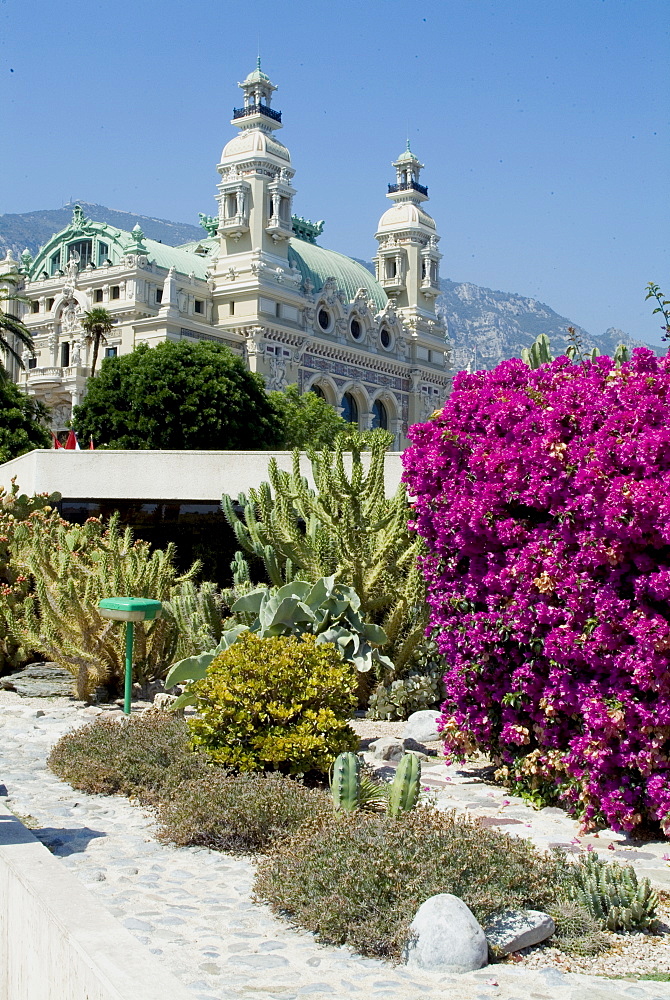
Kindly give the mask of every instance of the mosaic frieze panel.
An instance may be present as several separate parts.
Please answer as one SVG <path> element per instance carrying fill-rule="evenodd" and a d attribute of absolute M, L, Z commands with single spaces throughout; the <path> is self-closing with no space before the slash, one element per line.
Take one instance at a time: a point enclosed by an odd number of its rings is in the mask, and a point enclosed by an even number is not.
<path fill-rule="evenodd" d="M 409 388 L 409 380 L 354 366 L 341 362 L 319 357 L 311 354 L 305 353 L 302 360 L 304 367 L 317 371 L 322 371 L 334 377 L 339 375 L 345 380 L 355 380 L 407 392 Z"/>

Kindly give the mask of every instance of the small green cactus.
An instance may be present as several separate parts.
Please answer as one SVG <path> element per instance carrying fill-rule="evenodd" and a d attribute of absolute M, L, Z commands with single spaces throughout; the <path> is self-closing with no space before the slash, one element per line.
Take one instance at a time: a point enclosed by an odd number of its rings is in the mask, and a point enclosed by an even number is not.
<path fill-rule="evenodd" d="M 555 933 L 553 942 L 561 950 L 567 953 L 584 956 L 595 955 L 607 949 L 610 945 L 609 939 L 601 932 L 601 923 L 593 917 L 587 909 L 575 900 L 563 899 L 547 911 L 554 921 L 555 925 Z"/>
<path fill-rule="evenodd" d="M 357 809 L 359 805 L 360 781 L 360 760 L 355 753 L 350 752 L 340 754 L 334 762 L 330 784 L 335 811 L 342 810 L 351 812 Z"/>
<path fill-rule="evenodd" d="M 593 853 L 580 860 L 572 874 L 572 884 L 568 890 L 569 897 L 583 906 L 599 923 L 602 928 L 612 931 L 634 931 L 654 927 L 659 897 L 645 877 L 639 881 L 635 871 L 631 866 L 603 862 Z"/>
<path fill-rule="evenodd" d="M 398 818 L 401 813 L 411 811 L 418 802 L 420 786 L 421 764 L 417 757 L 412 754 L 405 754 L 399 764 L 389 791 L 388 804 L 388 813 L 393 818 Z"/>

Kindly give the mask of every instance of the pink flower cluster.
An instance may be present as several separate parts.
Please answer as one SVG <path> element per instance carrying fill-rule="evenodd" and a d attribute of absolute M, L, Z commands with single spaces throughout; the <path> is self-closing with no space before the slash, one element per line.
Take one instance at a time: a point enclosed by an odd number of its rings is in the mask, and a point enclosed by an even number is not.
<path fill-rule="evenodd" d="M 670 834 L 670 360 L 639 348 L 619 370 L 607 356 L 575 366 L 565 356 L 532 371 L 518 359 L 504 362 L 493 371 L 457 375 L 453 392 L 438 417 L 411 429 L 412 446 L 404 453 L 404 478 L 414 499 L 413 523 L 428 547 L 423 563 L 434 635 L 447 664 L 443 726 L 449 751 L 456 757 L 474 745 L 498 757 L 520 787 L 552 789 L 543 800 L 558 799 L 587 826 L 605 823 L 624 831 L 657 819 Z"/>

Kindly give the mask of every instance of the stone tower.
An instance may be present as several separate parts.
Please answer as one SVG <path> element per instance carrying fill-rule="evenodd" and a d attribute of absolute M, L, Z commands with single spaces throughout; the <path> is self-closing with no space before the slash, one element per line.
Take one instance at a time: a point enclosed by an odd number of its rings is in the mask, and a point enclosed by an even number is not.
<path fill-rule="evenodd" d="M 221 243 L 211 279 L 216 322 L 220 328 L 243 329 L 250 369 L 269 375 L 261 346 L 268 324 L 291 327 L 298 324 L 302 303 L 301 276 L 289 263 L 289 241 L 292 235 L 293 170 L 289 151 L 274 135 L 282 126 L 281 113 L 271 107 L 272 95 L 277 88 L 260 68 L 260 58 L 256 67 L 239 86 L 244 94 L 243 106 L 234 110 L 232 122 L 240 131 L 224 148 L 218 168 L 220 179 L 217 198 L 219 209 L 216 233 Z"/>
<path fill-rule="evenodd" d="M 432 362 L 433 356 L 445 350 L 446 329 L 435 313 L 435 300 L 439 292 L 439 238 L 434 220 L 422 206 L 428 199 L 428 188 L 419 181 L 423 165 L 412 151 L 408 140 L 406 148 L 393 164 L 396 171 L 396 183 L 388 185 L 387 197 L 394 203 L 381 217 L 375 237 L 379 245 L 375 262 L 377 279 L 388 295 L 398 315 L 409 331 L 412 390 L 410 404 L 409 423 L 424 420 L 429 415 L 431 403 L 423 397 L 426 362 Z"/>

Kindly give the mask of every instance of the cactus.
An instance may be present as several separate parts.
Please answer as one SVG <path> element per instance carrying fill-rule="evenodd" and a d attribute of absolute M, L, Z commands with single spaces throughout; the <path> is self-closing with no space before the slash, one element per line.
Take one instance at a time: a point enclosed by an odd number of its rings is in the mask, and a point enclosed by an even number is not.
<path fill-rule="evenodd" d="M 388 794 L 388 813 L 393 818 L 398 818 L 401 813 L 411 811 L 418 802 L 420 786 L 421 764 L 417 757 L 412 754 L 406 754 L 402 759 L 399 764 Z"/>
<path fill-rule="evenodd" d="M 196 563 L 188 573 L 178 578 L 174 563 L 175 547 L 171 544 L 164 550 L 151 551 L 148 543 L 134 540 L 130 528 L 121 531 L 117 514 L 106 525 L 94 518 L 80 526 L 59 522 L 50 524 L 43 530 L 33 530 L 23 547 L 19 564 L 33 577 L 35 592 L 14 609 L 0 607 L 0 625 L 14 641 L 58 663 L 75 676 L 77 696 L 87 699 L 98 685 L 107 684 L 120 689 L 124 675 L 125 643 L 123 625 L 100 617 L 97 604 L 101 598 L 121 593 L 167 601 L 175 586 L 191 579 L 199 567 Z M 163 617 L 151 622 L 136 623 L 135 632 L 134 677 L 142 683 L 161 676 L 173 658 L 177 633 L 172 619 Z"/>
<path fill-rule="evenodd" d="M 360 760 L 356 754 L 350 752 L 340 754 L 336 759 L 333 766 L 330 786 L 335 810 L 354 811 L 359 807 L 360 779 Z"/>
<path fill-rule="evenodd" d="M 555 924 L 555 943 L 563 952 L 585 956 L 594 955 L 608 948 L 610 943 L 605 935 L 600 932 L 601 925 L 584 906 L 573 900 L 562 899 L 559 903 L 547 909 Z"/>
<path fill-rule="evenodd" d="M 164 602 L 164 616 L 172 618 L 178 630 L 178 638 L 176 655 L 180 657 L 197 654 L 216 646 L 224 629 L 224 623 L 230 614 L 223 597 L 212 582 L 204 582 L 198 587 L 190 580 L 181 583 L 174 591 L 169 601 Z"/>
<path fill-rule="evenodd" d="M 535 340 L 530 348 L 522 348 L 521 355 L 524 362 L 532 369 L 537 369 L 543 364 L 551 362 L 553 358 L 550 341 L 546 334 L 540 334 Z"/>
<path fill-rule="evenodd" d="M 572 874 L 572 884 L 568 889 L 568 896 L 586 909 L 602 928 L 614 931 L 623 930 L 627 931 L 640 930 L 653 927 L 656 922 L 658 897 L 647 878 L 638 881 L 635 870 L 631 866 L 603 862 L 594 855 L 589 855 L 576 865 Z"/>
<path fill-rule="evenodd" d="M 273 458 L 268 465 L 269 481 L 234 500 L 228 496 L 222 497 L 222 508 L 241 549 L 233 565 L 236 581 L 249 573 L 244 552 L 261 561 L 273 587 L 300 580 L 316 583 L 320 578 L 334 576 L 336 583 L 351 586 L 360 597 L 362 616 L 382 626 L 388 639 L 384 651 L 400 671 L 423 641 L 427 620 L 424 582 L 416 563 L 423 544 L 408 531 L 409 506 L 404 485 L 391 497 L 385 496 L 385 454 L 392 441 L 392 434 L 377 429 L 366 436 L 353 432 L 346 445 L 351 447 L 350 472 L 346 471 L 350 456 L 344 454 L 345 439 L 337 438 L 334 449 L 308 453 L 315 488 L 311 488 L 302 473 L 300 451 L 294 451 L 292 472 L 282 471 Z M 363 462 L 362 453 L 365 446 L 370 445 L 369 462 Z"/>

